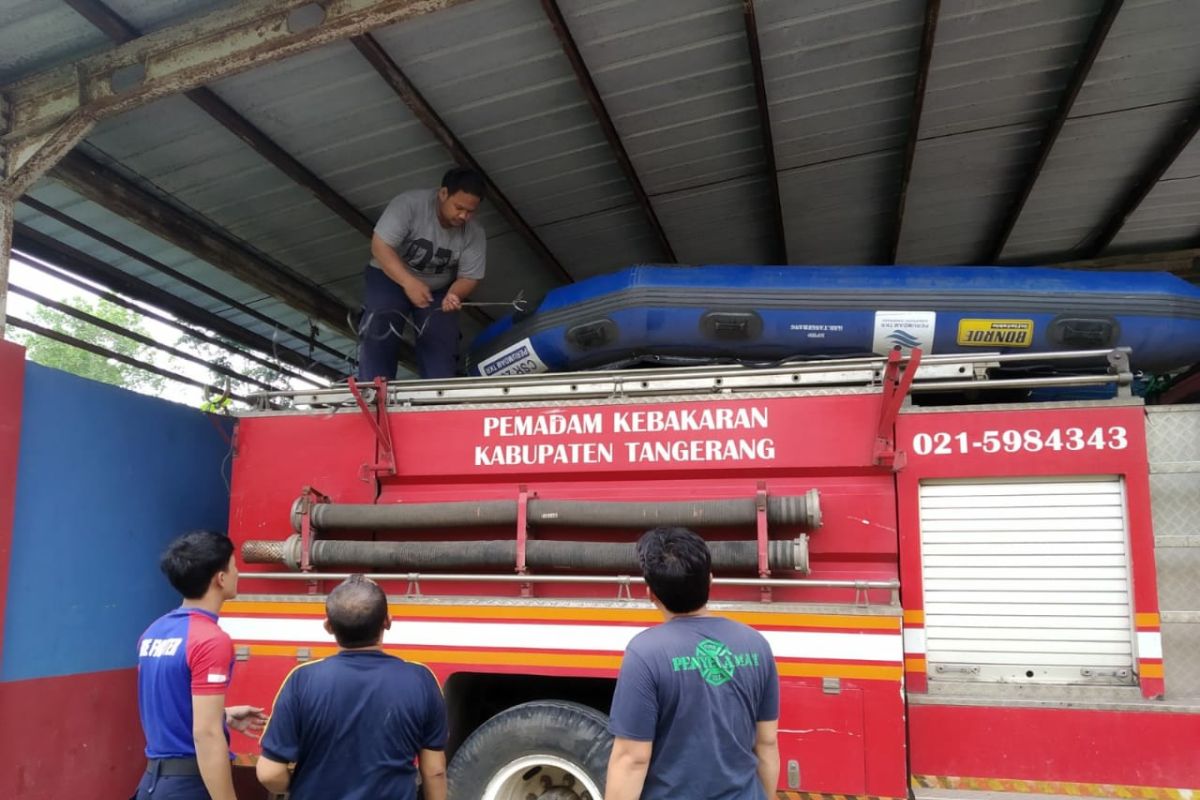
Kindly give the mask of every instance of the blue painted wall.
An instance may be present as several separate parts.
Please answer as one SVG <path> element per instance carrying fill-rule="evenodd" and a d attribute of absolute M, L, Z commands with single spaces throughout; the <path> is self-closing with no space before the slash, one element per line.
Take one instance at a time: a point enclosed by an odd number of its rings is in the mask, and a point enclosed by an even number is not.
<path fill-rule="evenodd" d="M 225 530 L 228 517 L 228 494 L 221 470 L 230 448 L 207 415 L 193 409 L 108 386 L 27 362 L 7 605 L 0 682 L 134 667 L 136 639 L 151 620 L 180 602 L 156 565 L 164 546 L 177 534 L 197 526 Z"/>

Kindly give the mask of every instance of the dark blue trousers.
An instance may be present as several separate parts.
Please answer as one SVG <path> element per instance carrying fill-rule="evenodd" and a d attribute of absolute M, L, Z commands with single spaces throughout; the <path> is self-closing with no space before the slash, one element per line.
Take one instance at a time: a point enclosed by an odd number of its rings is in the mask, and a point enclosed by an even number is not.
<path fill-rule="evenodd" d="M 382 270 L 368 266 L 366 270 L 363 315 L 359 325 L 358 380 L 371 380 L 378 377 L 395 380 L 402 343 L 400 336 L 410 329 L 416 333 L 415 346 L 418 372 L 421 378 L 447 378 L 455 376 L 458 362 L 459 316 L 457 312 L 447 313 L 440 310 L 447 289 L 433 292 L 433 302 L 425 309 L 415 308 L 400 285 L 391 280 Z"/>
<path fill-rule="evenodd" d="M 135 796 L 135 800 L 211 800 L 200 776 L 161 776 L 148 771 L 143 775 Z"/>

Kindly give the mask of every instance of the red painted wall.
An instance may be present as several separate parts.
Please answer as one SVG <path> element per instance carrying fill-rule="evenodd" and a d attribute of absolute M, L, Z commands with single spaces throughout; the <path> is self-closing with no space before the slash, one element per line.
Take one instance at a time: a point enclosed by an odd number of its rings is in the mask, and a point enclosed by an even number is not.
<path fill-rule="evenodd" d="M 0 796 L 9 800 L 49 800 L 53 798 L 126 798 L 133 794 L 145 763 L 136 703 L 136 669 L 125 669 L 87 674 L 0 683 L 0 737 L 5 753 L 5 767 L 0 770 Z"/>
<path fill-rule="evenodd" d="M 6 617 L 9 565 L 11 555 L 21 422 L 21 413 L 24 385 L 24 348 L 0 339 L 0 662 L 3 658 L 4 622 Z"/>

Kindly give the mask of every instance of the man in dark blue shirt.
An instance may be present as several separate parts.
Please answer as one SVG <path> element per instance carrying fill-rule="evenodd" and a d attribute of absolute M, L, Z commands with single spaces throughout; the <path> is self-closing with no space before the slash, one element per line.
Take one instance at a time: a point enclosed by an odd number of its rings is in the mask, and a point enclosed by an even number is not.
<path fill-rule="evenodd" d="M 385 594 L 376 583 L 356 574 L 335 588 L 326 599 L 326 628 L 336 639 L 340 649 L 333 657 L 300 665 L 287 676 L 275 701 L 271 719 L 261 741 L 262 755 L 256 767 L 259 780 L 270 792 L 289 792 L 291 800 L 416 800 L 416 761 L 419 767 L 425 800 L 446 800 L 445 749 L 447 738 L 446 711 L 438 683 L 426 666 L 406 662 L 382 652 L 382 637 L 390 622 Z"/>
<path fill-rule="evenodd" d="M 739 622 L 709 615 L 707 607 L 711 577 L 711 554 L 702 537 L 683 528 L 658 528 L 645 533 L 636 547 L 651 599 L 667 621 L 635 636 L 626 649 L 612 703 L 609 731 L 615 736 L 607 775 L 606 800 L 763 800 L 776 795 L 779 767 L 777 737 L 779 690 L 775 660 L 764 636 Z"/>

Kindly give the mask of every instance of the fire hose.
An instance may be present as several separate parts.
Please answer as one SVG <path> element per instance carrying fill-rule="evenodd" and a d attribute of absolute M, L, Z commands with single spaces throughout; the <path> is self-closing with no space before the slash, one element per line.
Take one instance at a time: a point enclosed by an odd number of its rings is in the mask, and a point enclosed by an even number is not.
<path fill-rule="evenodd" d="M 407 541 L 392 542 L 329 540 L 311 541 L 310 563 L 316 569 L 337 569 L 357 567 L 391 571 L 432 571 L 514 569 L 517 562 L 517 542 L 513 540 L 487 541 Z M 560 569 L 636 574 L 641 572 L 633 543 L 532 540 L 525 542 L 527 567 L 535 570 Z M 282 564 L 296 571 L 300 568 L 302 540 L 296 533 L 285 540 L 252 540 L 244 543 L 242 553 L 245 563 Z M 758 565 L 757 541 L 709 541 L 713 572 L 740 572 L 756 570 Z M 772 571 L 808 572 L 808 536 L 802 535 L 792 540 L 773 540 L 768 542 L 768 564 Z"/>
<path fill-rule="evenodd" d="M 757 509 L 755 498 L 663 502 L 631 501 L 565 500 L 531 498 L 527 502 L 527 519 L 530 524 L 548 524 L 572 527 L 645 528 L 660 526 L 678 526 L 695 527 L 749 525 L 755 524 Z M 353 504 L 319 503 L 310 506 L 310 523 L 313 528 L 327 531 L 371 530 L 378 531 L 449 527 L 514 525 L 518 518 L 518 505 L 516 500 L 427 503 Z M 813 489 L 800 496 L 767 496 L 767 521 L 772 525 L 798 525 L 810 531 L 821 526 L 819 493 Z M 292 511 L 293 530 L 300 532 L 302 520 L 301 500 L 297 500 Z"/>

